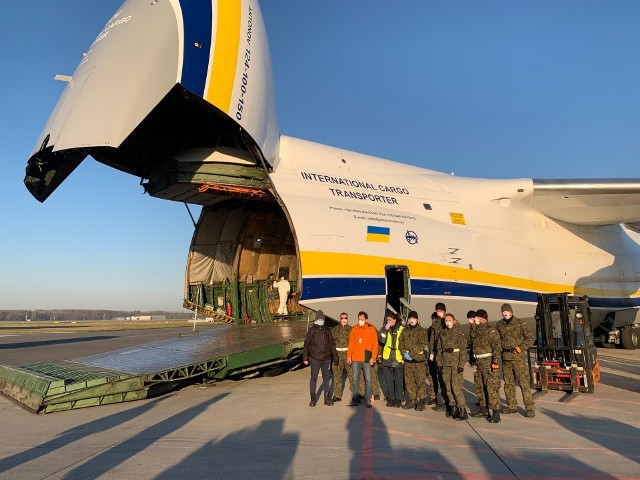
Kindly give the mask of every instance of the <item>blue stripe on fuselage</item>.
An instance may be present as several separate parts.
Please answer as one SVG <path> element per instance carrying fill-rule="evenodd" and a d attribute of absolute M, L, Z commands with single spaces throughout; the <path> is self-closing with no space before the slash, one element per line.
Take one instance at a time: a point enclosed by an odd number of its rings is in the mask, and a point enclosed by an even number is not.
<path fill-rule="evenodd" d="M 184 25 L 184 45 L 182 74 L 180 83 L 189 91 L 203 98 L 207 78 L 211 45 L 212 23 L 212 5 L 210 0 L 201 1 L 185 0 L 180 0 Z"/>
<path fill-rule="evenodd" d="M 536 292 L 483 285 L 433 280 L 411 279 L 411 294 L 416 296 L 453 297 L 461 297 L 485 299 L 508 300 L 526 302 L 537 302 Z M 325 278 L 304 278 L 301 301 L 329 298 L 363 296 L 386 296 L 386 286 L 384 278 L 357 277 L 337 278 L 323 277 Z M 618 309 L 636 307 L 640 306 L 640 298 L 618 297 L 590 297 L 589 302 L 591 307 Z"/>

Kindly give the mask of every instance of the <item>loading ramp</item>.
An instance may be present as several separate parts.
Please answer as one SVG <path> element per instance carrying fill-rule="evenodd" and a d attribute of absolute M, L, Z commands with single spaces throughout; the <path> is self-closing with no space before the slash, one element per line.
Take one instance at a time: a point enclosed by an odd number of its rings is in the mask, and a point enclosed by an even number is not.
<path fill-rule="evenodd" d="M 0 391 L 6 396 L 35 413 L 46 413 L 144 399 L 173 389 L 193 379 L 220 379 L 231 376 L 244 374 L 283 364 L 300 356 L 307 327 L 306 322 L 238 326 L 224 326 L 205 332 L 76 359 L 68 361 L 42 362 L 20 366 L 0 366 Z"/>

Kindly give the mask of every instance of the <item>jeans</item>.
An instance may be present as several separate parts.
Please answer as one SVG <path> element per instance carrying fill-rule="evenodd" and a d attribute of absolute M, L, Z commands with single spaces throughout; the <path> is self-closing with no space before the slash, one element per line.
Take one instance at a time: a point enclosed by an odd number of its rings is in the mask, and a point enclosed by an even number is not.
<path fill-rule="evenodd" d="M 365 383 L 365 401 L 370 404 L 371 400 L 372 394 L 372 389 L 371 366 L 368 362 L 359 362 L 353 361 L 352 364 L 354 385 L 353 400 L 355 401 L 359 401 L 357 390 L 355 386 L 359 385 L 360 377 L 360 372 L 362 371 L 364 375 Z"/>

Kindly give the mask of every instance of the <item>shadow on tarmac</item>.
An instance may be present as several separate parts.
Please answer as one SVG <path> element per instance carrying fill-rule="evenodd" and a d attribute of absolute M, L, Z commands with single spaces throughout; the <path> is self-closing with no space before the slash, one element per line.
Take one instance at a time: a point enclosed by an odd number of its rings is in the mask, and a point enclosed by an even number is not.
<path fill-rule="evenodd" d="M 600 384 L 609 386 L 629 391 L 629 392 L 640 393 L 640 383 L 638 380 L 624 376 L 613 374 L 609 372 L 605 373 L 603 372 L 600 380 Z"/>
<path fill-rule="evenodd" d="M 555 421 L 565 429 L 575 432 L 584 438 L 632 461 L 640 464 L 640 453 L 638 446 L 640 439 L 640 429 L 630 425 L 608 418 L 601 418 L 585 417 L 581 415 L 564 415 L 561 413 L 547 410 L 545 414 Z M 637 420 L 637 414 L 632 414 L 630 420 Z"/>
<path fill-rule="evenodd" d="M 254 427 L 234 432 L 219 440 L 209 442 L 169 469 L 156 476 L 156 480 L 172 480 L 178 478 L 227 478 L 244 479 L 257 478 L 261 480 L 290 479 L 294 478 L 291 468 L 299 442 L 299 433 L 284 432 L 284 418 L 273 418 L 264 420 Z M 203 472 L 210 472 L 207 476 L 203 477 Z"/>
<path fill-rule="evenodd" d="M 517 454 L 501 452 L 471 430 L 460 430 L 459 440 L 440 440 L 430 437 L 428 419 L 424 419 L 425 425 L 424 434 L 401 432 L 388 429 L 379 412 L 374 408 L 368 409 L 361 405 L 354 408 L 347 424 L 349 435 L 349 447 L 352 453 L 349 475 L 349 479 L 380 479 L 384 478 L 405 479 L 438 479 L 454 477 L 471 477 L 485 479 L 541 478 L 550 479 L 594 479 L 611 480 L 619 477 L 594 468 L 575 459 L 552 452 L 547 449 L 541 450 L 534 444 L 531 449 L 523 449 Z M 408 435 L 415 438 L 415 448 L 393 448 L 390 439 L 390 431 L 394 434 Z M 603 427 L 594 426 L 593 441 L 618 452 L 615 436 L 611 436 L 609 446 L 596 430 Z M 637 429 L 626 426 L 625 435 L 637 438 Z M 629 442 L 627 457 L 637 461 L 637 455 L 629 455 L 629 451 L 634 450 L 636 442 Z M 572 425 L 581 422 L 576 418 L 570 417 Z M 438 445 L 433 448 L 428 447 L 434 443 Z"/>
<path fill-rule="evenodd" d="M 61 433 L 58 437 L 19 453 L 7 457 L 0 460 L 0 474 L 15 467 L 34 460 L 42 456 L 50 454 L 60 449 L 66 448 L 74 443 L 92 435 L 102 433 L 113 428 L 117 428 L 122 424 L 127 422 L 152 409 L 160 402 L 170 397 L 162 397 L 145 403 L 136 407 L 89 422 L 72 428 Z"/>
<path fill-rule="evenodd" d="M 0 350 L 9 350 L 25 348 L 39 347 L 43 347 L 56 345 L 78 343 L 101 340 L 106 340 L 116 338 L 118 336 L 110 335 L 99 335 L 101 336 L 79 337 L 63 339 L 59 339 L 14 343 L 0 344 Z"/>
<path fill-rule="evenodd" d="M 156 442 L 177 430 L 197 417 L 209 407 L 229 395 L 227 392 L 210 399 L 151 426 L 111 448 L 105 450 L 67 472 L 62 478 L 67 479 L 82 479 L 97 478 L 116 468 L 121 464 L 148 448 L 152 448 Z M 141 410 L 134 415 L 130 415 L 130 420 L 145 410 Z M 121 418 L 119 423 L 128 419 Z M 157 403 L 150 403 L 149 408 Z M 178 474 L 171 478 L 179 478 Z"/>

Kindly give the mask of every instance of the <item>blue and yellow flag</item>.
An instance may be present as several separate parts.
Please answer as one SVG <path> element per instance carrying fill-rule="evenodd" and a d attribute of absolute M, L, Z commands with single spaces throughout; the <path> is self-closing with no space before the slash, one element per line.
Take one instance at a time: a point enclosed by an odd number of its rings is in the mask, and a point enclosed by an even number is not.
<path fill-rule="evenodd" d="M 386 227 L 367 226 L 367 233 L 366 240 L 372 242 L 381 242 L 388 243 L 390 239 L 390 228 Z"/>

